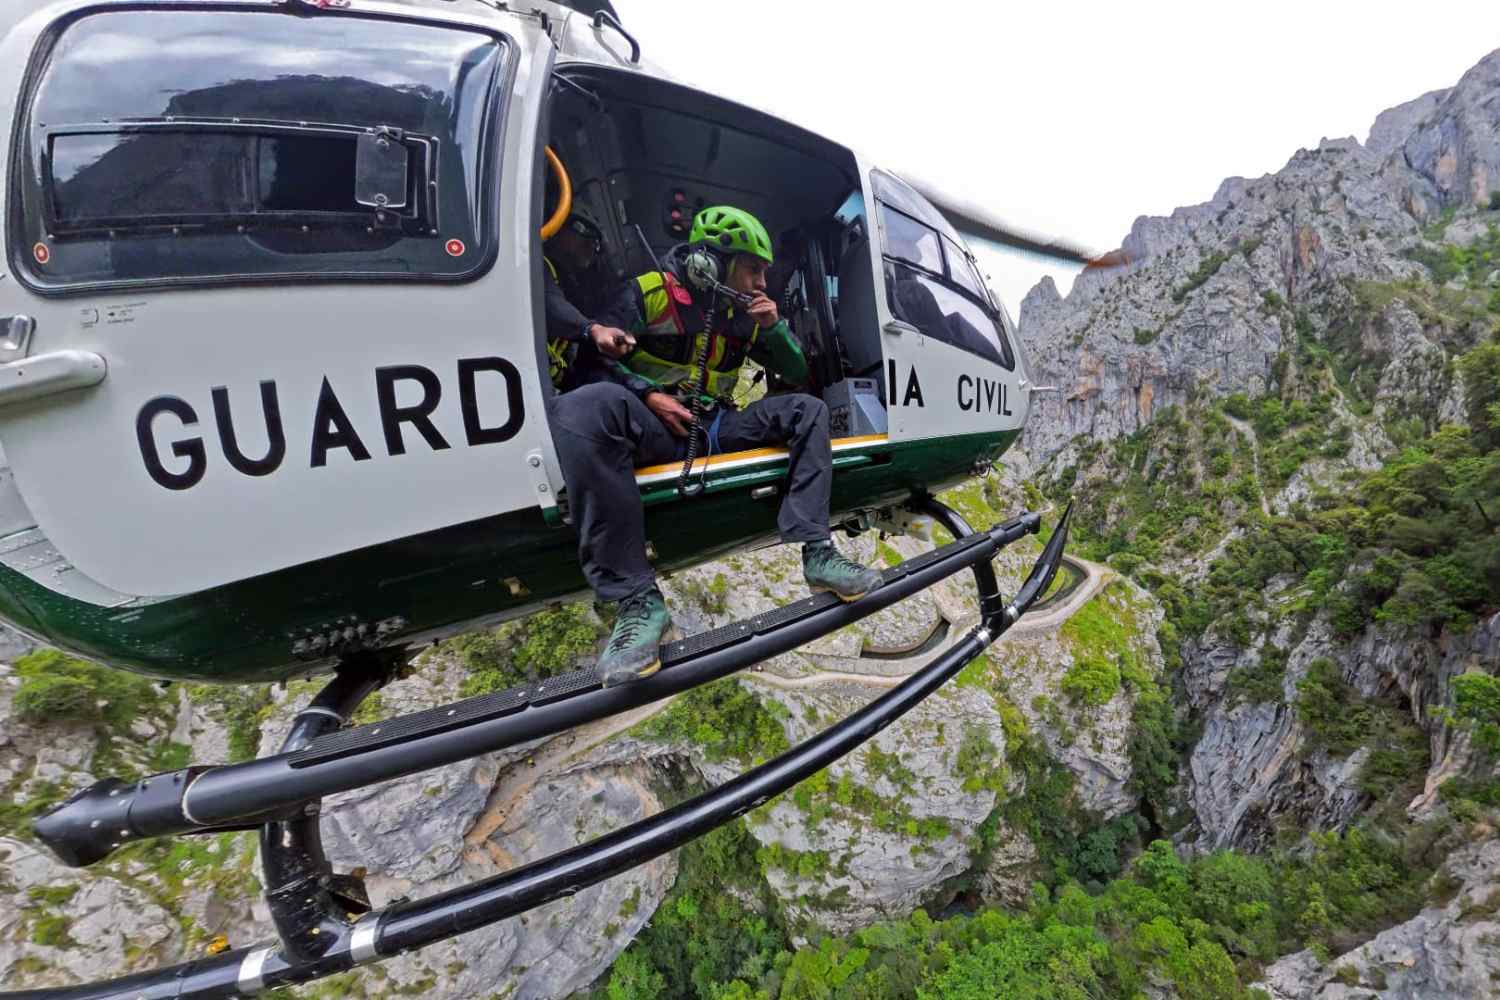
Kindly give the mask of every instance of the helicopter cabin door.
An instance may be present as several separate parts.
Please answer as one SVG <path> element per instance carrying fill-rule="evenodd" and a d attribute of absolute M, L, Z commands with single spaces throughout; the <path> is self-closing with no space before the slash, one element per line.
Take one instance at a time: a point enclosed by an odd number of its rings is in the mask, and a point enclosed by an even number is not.
<path fill-rule="evenodd" d="M 198 591 L 349 551 L 537 505 L 534 454 L 546 448 L 533 310 L 532 198 L 536 169 L 537 98 L 553 52 L 543 33 L 520 18 L 503 34 L 462 12 L 404 16 L 334 10 L 294 17 L 273 8 L 145 3 L 93 8 L 54 22 L 45 12 L 14 30 L 0 60 L 0 91 L 17 103 L 4 222 L 10 280 L 0 281 L 0 377 L 0 438 L 26 504 L 61 555 L 100 583 L 130 595 L 166 595 Z"/>
<path fill-rule="evenodd" d="M 976 435 L 994 438 L 996 455 L 1021 432 L 1030 400 L 1003 313 L 977 269 L 975 258 L 950 222 L 914 188 L 884 169 L 867 170 L 869 186 L 866 199 L 877 238 L 870 241 L 871 262 L 882 279 L 876 296 L 884 363 L 880 381 L 885 388 L 891 442 Z"/>

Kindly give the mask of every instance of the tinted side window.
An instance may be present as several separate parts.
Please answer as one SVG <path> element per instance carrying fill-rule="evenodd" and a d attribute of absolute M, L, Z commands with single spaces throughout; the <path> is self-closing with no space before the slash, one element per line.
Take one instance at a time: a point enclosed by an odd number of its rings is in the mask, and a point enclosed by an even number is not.
<path fill-rule="evenodd" d="M 879 170 L 872 174 L 878 202 L 888 301 L 895 316 L 930 336 L 983 357 L 1014 371 L 1014 355 L 993 300 L 954 230 L 934 207 L 910 186 Z"/>
<path fill-rule="evenodd" d="M 1014 361 L 1007 341 L 998 331 L 996 321 L 985 309 L 963 294 L 917 269 L 889 260 L 886 264 L 887 293 L 893 313 L 900 319 L 921 330 L 924 334 L 984 357 L 1008 369 L 1013 369 Z"/>
<path fill-rule="evenodd" d="M 41 289 L 261 277 L 465 277 L 489 258 L 488 192 L 497 171 L 486 160 L 499 126 L 498 86 L 508 48 L 502 38 L 466 28 L 341 16 L 292 19 L 278 12 L 211 10 L 113 10 L 83 16 L 55 35 L 34 89 L 26 96 L 22 152 L 13 173 L 12 256 Z M 391 207 L 379 209 L 355 197 L 357 142 L 373 133 L 406 150 L 408 191 L 393 191 Z"/>
<path fill-rule="evenodd" d="M 252 223 L 272 220 L 278 213 L 312 217 L 295 221 L 334 221 L 334 216 L 351 216 L 349 223 L 369 222 L 371 213 L 354 200 L 357 131 L 331 135 L 279 134 L 254 127 L 239 133 L 221 133 L 210 127 L 187 130 L 114 131 L 89 134 L 54 134 L 49 138 L 51 170 L 47 179 L 55 232 L 75 232 L 105 225 L 119 231 L 186 222 L 208 225 L 217 220 Z"/>

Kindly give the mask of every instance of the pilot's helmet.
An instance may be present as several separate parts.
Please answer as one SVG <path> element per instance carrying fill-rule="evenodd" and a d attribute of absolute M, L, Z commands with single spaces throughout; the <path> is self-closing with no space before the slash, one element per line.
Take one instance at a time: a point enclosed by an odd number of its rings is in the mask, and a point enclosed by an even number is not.
<path fill-rule="evenodd" d="M 723 205 L 704 208 L 695 215 L 689 239 L 692 244 L 701 244 L 727 255 L 743 253 L 760 257 L 769 263 L 773 261 L 772 244 L 767 230 L 755 216 L 741 209 Z"/>

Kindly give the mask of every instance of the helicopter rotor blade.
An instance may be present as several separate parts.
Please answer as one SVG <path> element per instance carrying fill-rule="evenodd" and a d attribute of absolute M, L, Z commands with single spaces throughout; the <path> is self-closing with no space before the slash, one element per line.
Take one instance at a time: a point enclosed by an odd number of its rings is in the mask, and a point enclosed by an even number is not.
<path fill-rule="evenodd" d="M 1122 249 L 1100 252 L 1088 249 L 1068 240 L 1034 232 L 1001 220 L 989 211 L 924 182 L 907 177 L 908 181 L 942 213 L 958 230 L 1025 252 L 1073 264 L 1083 264 L 1086 270 L 1114 268 L 1127 265 L 1129 261 Z"/>

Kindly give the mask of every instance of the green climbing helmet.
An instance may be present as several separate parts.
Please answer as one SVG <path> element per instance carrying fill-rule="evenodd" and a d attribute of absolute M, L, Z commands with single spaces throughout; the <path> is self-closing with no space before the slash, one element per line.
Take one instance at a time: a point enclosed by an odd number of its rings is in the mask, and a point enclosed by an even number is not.
<path fill-rule="evenodd" d="M 716 249 L 731 253 L 747 253 L 761 258 L 769 263 L 773 261 L 771 241 L 765 227 L 749 212 L 730 206 L 710 206 L 699 211 L 694 218 L 689 240 L 693 243 L 703 242 Z"/>

